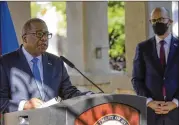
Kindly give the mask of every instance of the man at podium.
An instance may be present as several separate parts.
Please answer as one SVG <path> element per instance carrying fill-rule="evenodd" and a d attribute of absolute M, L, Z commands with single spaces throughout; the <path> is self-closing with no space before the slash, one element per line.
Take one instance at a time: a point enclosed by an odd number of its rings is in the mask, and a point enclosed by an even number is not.
<path fill-rule="evenodd" d="M 22 37 L 23 43 L 18 50 L 7 54 L 3 55 L 0 61 L 0 109 L 1 113 L 11 112 L 15 111 L 32 109 L 40 107 L 43 103 L 52 99 L 55 97 L 61 97 L 62 99 L 66 99 L 82 95 L 90 94 L 93 92 L 81 92 L 75 87 L 71 85 L 70 79 L 63 62 L 60 58 L 52 54 L 45 52 L 48 46 L 48 40 L 53 36 L 48 30 L 46 23 L 42 20 L 38 18 L 34 18 L 29 20 L 24 24 L 22 32 Z"/>

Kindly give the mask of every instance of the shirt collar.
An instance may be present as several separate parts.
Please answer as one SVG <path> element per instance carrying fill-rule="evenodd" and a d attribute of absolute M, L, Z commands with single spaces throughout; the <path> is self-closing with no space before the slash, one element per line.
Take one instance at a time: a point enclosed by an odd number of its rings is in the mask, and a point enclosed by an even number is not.
<path fill-rule="evenodd" d="M 31 62 L 34 57 L 28 52 L 27 52 L 23 46 L 22 45 L 22 50 L 28 62 Z M 42 55 L 35 57 L 38 58 L 41 63 L 42 57 Z"/>
<path fill-rule="evenodd" d="M 163 40 L 169 45 L 170 45 L 172 37 L 171 33 Z M 158 45 L 160 41 L 164 39 L 159 38 L 156 34 L 155 36 L 156 42 Z"/>

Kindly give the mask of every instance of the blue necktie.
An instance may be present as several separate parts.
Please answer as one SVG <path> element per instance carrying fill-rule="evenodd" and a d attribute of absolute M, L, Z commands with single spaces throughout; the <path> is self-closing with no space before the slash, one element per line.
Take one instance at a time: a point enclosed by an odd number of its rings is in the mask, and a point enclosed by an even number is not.
<path fill-rule="evenodd" d="M 34 58 L 32 59 L 33 65 L 33 73 L 35 80 L 41 83 L 42 83 L 40 75 L 40 72 L 37 64 L 39 59 L 38 58 Z"/>
<path fill-rule="evenodd" d="M 37 64 L 39 60 L 38 58 L 34 58 L 32 59 L 33 65 L 33 69 L 32 69 L 35 80 L 40 93 L 41 99 L 43 99 L 44 93 L 43 95 L 42 81 L 40 76 L 40 72 Z"/>

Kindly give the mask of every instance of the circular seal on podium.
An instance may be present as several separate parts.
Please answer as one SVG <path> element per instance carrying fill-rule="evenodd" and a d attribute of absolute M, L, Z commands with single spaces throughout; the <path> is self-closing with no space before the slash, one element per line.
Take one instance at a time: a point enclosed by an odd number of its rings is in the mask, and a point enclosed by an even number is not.
<path fill-rule="evenodd" d="M 131 125 L 129 123 L 126 119 L 121 116 L 117 114 L 107 114 L 109 115 L 104 116 L 97 121 L 94 125 Z"/>

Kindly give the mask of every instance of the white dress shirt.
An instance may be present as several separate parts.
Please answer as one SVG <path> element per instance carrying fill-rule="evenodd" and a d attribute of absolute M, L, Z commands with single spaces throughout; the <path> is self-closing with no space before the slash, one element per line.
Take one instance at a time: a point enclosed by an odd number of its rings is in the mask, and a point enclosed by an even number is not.
<path fill-rule="evenodd" d="M 166 63 L 167 65 L 168 54 L 169 56 L 170 47 L 172 36 L 170 33 L 164 40 L 165 42 L 164 47 L 165 51 L 165 55 Z M 160 39 L 157 35 L 155 36 L 156 42 L 156 47 L 158 56 L 160 59 L 160 48 L 161 46 L 160 41 L 161 41 L 164 39 Z M 172 101 L 177 105 L 178 108 L 178 100 L 174 98 Z M 147 104 L 152 101 L 154 100 L 152 98 L 148 98 L 147 100 Z"/>
<path fill-rule="evenodd" d="M 33 64 L 32 60 L 34 57 L 26 51 L 24 47 L 22 47 L 22 51 L 28 63 L 31 70 L 32 72 L 33 70 Z M 40 73 L 40 75 L 42 82 L 42 88 L 43 86 L 43 67 L 42 60 L 42 56 L 41 55 L 37 57 L 35 57 L 39 59 L 37 65 L 39 69 Z M 28 100 L 22 100 L 19 104 L 18 110 L 20 111 L 23 110 L 24 106 L 27 101 Z"/>

